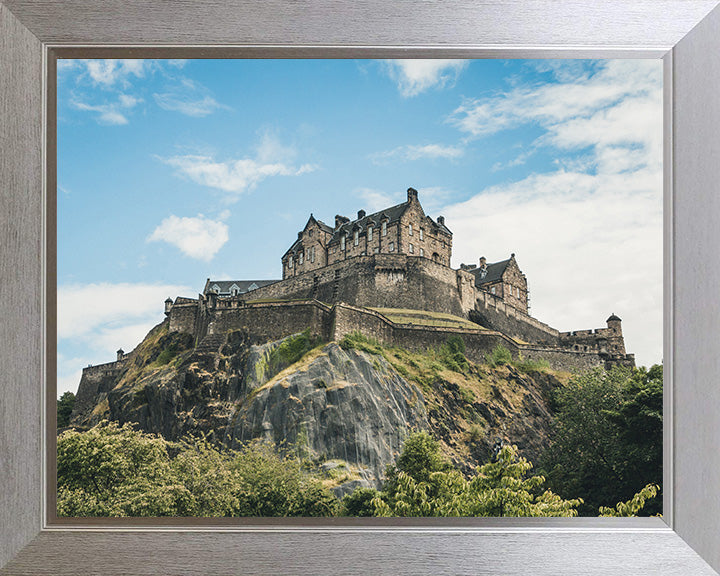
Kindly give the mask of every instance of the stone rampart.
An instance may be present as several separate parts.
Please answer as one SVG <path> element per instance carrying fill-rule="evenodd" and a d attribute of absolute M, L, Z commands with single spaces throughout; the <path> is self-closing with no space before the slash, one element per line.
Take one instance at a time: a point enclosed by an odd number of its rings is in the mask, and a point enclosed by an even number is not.
<path fill-rule="evenodd" d="M 196 334 L 196 323 L 198 311 L 199 300 L 194 300 L 187 298 L 177 298 L 170 311 L 169 316 L 169 332 L 180 332 L 192 334 Z"/>
<path fill-rule="evenodd" d="M 75 420 L 76 417 L 80 415 L 86 418 L 90 417 L 93 408 L 98 403 L 98 399 L 107 394 L 115 385 L 118 377 L 121 371 L 126 365 L 129 357 L 125 355 L 125 358 L 121 360 L 98 365 L 89 366 L 83 369 L 74 406 L 71 416 L 71 420 Z"/>
<path fill-rule="evenodd" d="M 330 265 L 324 268 L 288 278 L 271 285 L 253 290 L 252 300 L 279 299 L 316 299 L 324 303 L 349 302 L 358 306 L 409 308 L 441 312 L 465 316 L 472 304 L 468 292 L 468 279 L 462 276 L 464 283 L 459 281 L 457 271 L 429 259 L 401 254 L 379 254 L 351 258 Z"/>
<path fill-rule="evenodd" d="M 477 291 L 476 306 L 470 313 L 470 319 L 486 327 L 503 333 L 524 342 L 553 345 L 557 345 L 559 341 L 559 331 L 513 307 L 507 305 L 501 298 L 482 291 Z"/>

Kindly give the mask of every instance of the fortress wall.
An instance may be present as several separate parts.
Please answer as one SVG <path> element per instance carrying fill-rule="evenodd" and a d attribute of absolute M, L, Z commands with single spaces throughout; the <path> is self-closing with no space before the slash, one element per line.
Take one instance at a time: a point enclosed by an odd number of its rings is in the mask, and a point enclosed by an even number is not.
<path fill-rule="evenodd" d="M 212 313 L 213 317 L 208 327 L 208 333 L 217 334 L 233 330 L 245 329 L 259 341 L 265 342 L 279 339 L 305 330 L 309 328 L 313 334 L 327 339 L 329 334 L 324 332 L 328 326 L 326 318 L 330 313 L 329 309 L 318 303 L 306 302 L 288 303 L 262 303 L 239 308 L 218 308 Z"/>
<path fill-rule="evenodd" d="M 471 320 L 479 323 L 484 326 L 527 342 L 556 345 L 559 340 L 559 331 L 520 311 L 506 304 L 499 298 L 482 291 L 477 291 L 477 297 L 475 309 L 470 312 Z"/>
<path fill-rule="evenodd" d="M 427 258 L 413 257 L 402 254 L 379 254 L 352 258 L 331 265 L 323 269 L 292 277 L 269 286 L 259 288 L 252 293 L 252 299 L 268 299 L 272 298 L 301 299 L 314 298 L 326 303 L 345 302 L 360 306 L 422 309 L 464 316 L 466 311 L 461 302 L 457 273 L 453 269 L 436 263 Z"/>
<path fill-rule="evenodd" d="M 180 332 L 192 334 L 196 334 L 196 318 L 198 310 L 198 300 L 191 300 L 190 303 L 174 304 L 169 315 L 170 322 L 169 327 L 169 332 Z"/>
<path fill-rule="evenodd" d="M 127 361 L 127 356 L 124 360 L 106 363 L 100 365 L 90 366 L 83 369 L 81 379 L 79 384 L 75 402 L 71 416 L 71 422 L 79 417 L 81 421 L 85 421 L 90 418 L 93 409 L 99 401 L 100 395 L 105 395 L 114 387 L 121 372 Z"/>
<path fill-rule="evenodd" d="M 334 327 L 330 338 L 339 342 L 345 335 L 355 332 L 361 332 L 364 336 L 372 338 L 382 342 L 393 343 L 393 326 L 381 315 L 372 311 L 357 308 L 343 304 L 337 304 L 334 309 Z"/>
<path fill-rule="evenodd" d="M 497 346 L 501 345 L 509 349 L 516 358 L 519 349 L 514 342 L 501 334 L 491 331 L 474 331 L 450 328 L 411 327 L 392 324 L 381 315 L 367 310 L 341 304 L 335 307 L 335 330 L 332 338 L 339 341 L 345 335 L 358 331 L 367 337 L 374 338 L 388 345 L 393 345 L 417 352 L 441 348 L 451 336 L 460 336 L 465 343 L 468 360 L 478 363 L 485 362 L 485 355 L 491 352 Z"/>
<path fill-rule="evenodd" d="M 554 349 L 530 346 L 520 346 L 520 352 L 524 359 L 533 361 L 544 360 L 548 361 L 552 369 L 573 372 L 583 371 L 599 367 L 605 367 L 605 358 L 598 353 L 588 352 L 578 352 L 570 350 Z"/>

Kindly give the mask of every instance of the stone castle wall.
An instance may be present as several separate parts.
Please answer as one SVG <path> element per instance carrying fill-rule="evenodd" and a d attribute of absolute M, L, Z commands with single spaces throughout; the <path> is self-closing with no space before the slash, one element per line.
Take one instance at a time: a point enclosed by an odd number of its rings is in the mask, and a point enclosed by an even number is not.
<path fill-rule="evenodd" d="M 329 304 L 340 302 L 351 302 L 358 306 L 420 309 L 465 316 L 472 305 L 470 295 L 473 289 L 465 271 L 457 271 L 428 259 L 402 254 L 380 254 L 367 256 L 360 256 L 330 265 L 322 269 L 288 278 L 274 284 L 256 289 L 252 293 L 252 300 L 277 299 L 316 299 Z M 459 283 L 459 278 L 465 279 L 465 284 Z"/>
<path fill-rule="evenodd" d="M 513 307 L 507 305 L 500 297 L 478 290 L 476 296 L 476 308 L 470 312 L 470 319 L 484 326 L 498 331 L 527 343 L 534 343 L 550 345 L 559 345 L 559 331 L 545 324 Z"/>
<path fill-rule="evenodd" d="M 580 370 L 604 365 L 605 361 L 601 354 L 564 350 L 556 347 L 530 346 L 520 344 L 502 333 L 494 330 L 427 327 L 394 324 L 378 312 L 342 303 L 330 307 L 318 301 L 244 303 L 234 299 L 221 299 L 214 307 L 198 306 L 198 316 L 205 316 L 206 333 L 210 335 L 223 333 L 234 330 L 245 330 L 259 343 L 278 339 L 309 329 L 312 334 L 328 341 L 340 341 L 345 335 L 357 332 L 388 345 L 393 345 L 417 352 L 440 348 L 451 336 L 460 336 L 464 342 L 468 359 L 476 363 L 484 363 L 486 355 L 498 346 L 506 347 L 515 358 L 521 356 L 526 359 L 537 360 L 543 358 L 555 369 L 566 370 Z M 173 309 L 170 314 L 170 327 L 184 325 L 172 322 Z M 207 334 L 196 335 L 198 343 Z M 187 314 L 184 308 L 180 314 Z"/>
<path fill-rule="evenodd" d="M 89 366 L 83 369 L 81 378 L 71 417 L 72 419 L 81 414 L 90 414 L 94 406 L 98 403 L 98 399 L 107 394 L 115 385 L 121 371 L 126 365 L 129 357 L 125 355 L 125 358 L 121 360 L 98 365 Z"/>

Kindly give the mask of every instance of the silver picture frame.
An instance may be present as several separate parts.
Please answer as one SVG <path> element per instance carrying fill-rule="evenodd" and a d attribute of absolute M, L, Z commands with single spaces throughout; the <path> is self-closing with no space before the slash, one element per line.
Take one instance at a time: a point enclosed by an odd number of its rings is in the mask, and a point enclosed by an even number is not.
<path fill-rule="evenodd" d="M 720 245 L 720 196 L 715 189 L 720 177 L 720 57 L 720 11 L 717 0 L 543 1 L 539 0 L 365 1 L 207 0 L 203 2 L 151 0 L 0 0 L 0 393 L 0 574 L 554 574 L 715 574 L 720 567 L 720 411 L 720 340 L 714 335 L 720 319 L 717 297 L 720 277 L 715 247 Z M 52 475 L 55 397 L 47 393 L 46 378 L 55 372 L 54 302 L 55 64 L 56 57 L 118 57 L 321 57 L 388 58 L 411 57 L 628 57 L 663 58 L 665 73 L 665 166 L 664 303 L 665 426 L 664 517 L 651 519 L 465 519 L 293 522 L 255 522 L 137 521 L 58 524 L 54 516 Z"/>

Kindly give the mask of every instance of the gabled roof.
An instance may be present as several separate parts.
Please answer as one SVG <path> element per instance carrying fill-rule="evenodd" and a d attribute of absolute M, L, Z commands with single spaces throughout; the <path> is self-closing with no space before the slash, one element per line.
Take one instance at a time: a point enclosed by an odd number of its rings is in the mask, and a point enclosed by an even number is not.
<path fill-rule="evenodd" d="M 303 230 L 307 230 L 312 223 L 317 224 L 322 231 L 332 234 L 333 228 L 321 221 L 314 218 L 313 214 L 311 213 L 309 218 Z"/>
<path fill-rule="evenodd" d="M 475 284 L 479 287 L 483 285 L 500 281 L 512 258 L 506 260 L 486 265 L 485 274 L 483 277 L 483 268 L 476 268 L 469 271 L 476 276 Z"/>
<path fill-rule="evenodd" d="M 266 286 L 279 281 L 277 280 L 214 280 L 208 279 L 205 286 L 203 293 L 206 294 L 216 286 L 219 288 L 218 293 L 221 295 L 231 294 L 231 290 L 233 286 L 237 286 L 238 292 L 240 295 L 246 293 L 254 289 Z"/>
<path fill-rule="evenodd" d="M 370 223 L 376 226 L 380 224 L 382 220 L 387 219 L 389 225 L 399 220 L 409 205 L 408 201 L 402 203 L 365 216 L 361 218 L 343 224 L 334 231 L 331 242 L 337 239 L 344 233 L 349 235 L 357 227 L 364 231 Z"/>

